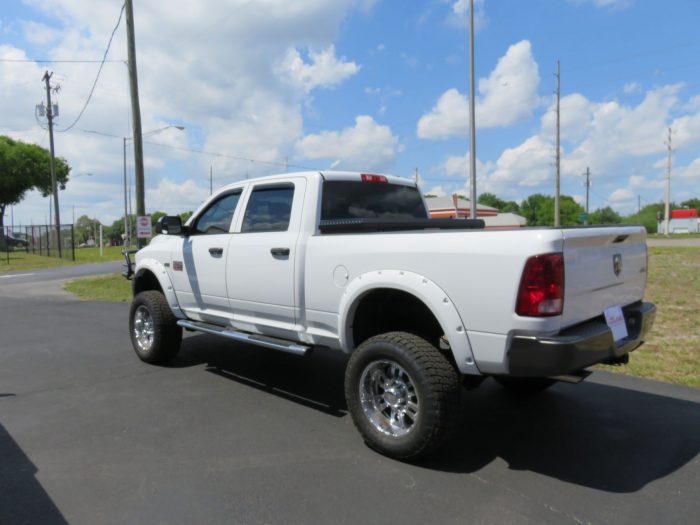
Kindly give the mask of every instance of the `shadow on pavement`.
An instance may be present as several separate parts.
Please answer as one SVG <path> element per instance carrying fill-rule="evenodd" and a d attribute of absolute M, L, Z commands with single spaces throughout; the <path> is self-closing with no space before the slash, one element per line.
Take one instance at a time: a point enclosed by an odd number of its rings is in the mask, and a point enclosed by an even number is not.
<path fill-rule="evenodd" d="M 575 484 L 615 493 L 634 492 L 690 463 L 700 453 L 700 404 L 655 394 L 589 382 L 578 385 L 559 384 L 539 396 L 520 398 L 509 393 L 488 379 L 478 389 L 464 393 L 461 422 L 452 439 L 438 455 L 417 465 L 424 468 L 455 473 L 476 473 L 497 458 L 505 460 L 511 469 L 531 471 Z M 229 342 L 214 336 L 196 335 L 185 338 L 181 353 L 171 367 L 185 367 L 206 364 L 209 372 L 337 417 L 348 414 L 343 392 L 344 369 L 348 358 L 340 352 L 319 350 L 303 358 Z"/>
<path fill-rule="evenodd" d="M 344 373 L 347 357 L 343 352 L 328 350 L 320 350 L 301 357 L 228 341 L 216 336 L 202 335 L 194 335 L 183 340 L 182 348 L 177 358 L 169 366 L 178 368 L 206 364 L 206 370 L 211 373 L 337 417 L 344 417 L 347 413 L 343 389 Z"/>
<path fill-rule="evenodd" d="M 451 472 L 476 472 L 498 456 L 506 461 L 511 469 L 532 471 L 575 484 L 615 493 L 636 492 L 648 484 L 674 472 L 693 460 L 700 450 L 700 405 L 689 401 L 589 382 L 578 385 L 561 384 L 542 394 L 529 399 L 515 397 L 488 380 L 479 389 L 468 394 L 463 409 L 463 420 L 456 434 L 442 454 L 421 466 Z"/>
<path fill-rule="evenodd" d="M 34 465 L 2 425 L 0 426 L 0 523 L 5 524 L 20 523 L 67 524 L 67 522 L 36 478 L 37 469 Z"/>

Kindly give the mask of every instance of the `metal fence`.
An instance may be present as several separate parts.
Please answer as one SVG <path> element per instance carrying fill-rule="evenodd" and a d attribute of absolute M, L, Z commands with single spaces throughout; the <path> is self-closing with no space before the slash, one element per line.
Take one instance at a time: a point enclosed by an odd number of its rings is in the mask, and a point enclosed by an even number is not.
<path fill-rule="evenodd" d="M 69 260 L 75 260 L 75 249 L 74 226 L 70 225 L 62 225 L 58 228 L 47 225 L 37 225 L 18 227 L 5 227 L 0 238 L 0 253 L 4 252 L 4 258 L 9 264 L 12 253 L 22 252 L 51 257 L 58 257 Z"/>

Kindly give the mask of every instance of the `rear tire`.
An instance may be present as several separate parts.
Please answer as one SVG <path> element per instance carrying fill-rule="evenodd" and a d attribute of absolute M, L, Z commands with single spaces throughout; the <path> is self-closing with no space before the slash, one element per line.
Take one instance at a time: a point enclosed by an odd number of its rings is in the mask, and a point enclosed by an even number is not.
<path fill-rule="evenodd" d="M 162 364 L 166 363 L 175 357 L 180 349 L 182 338 L 182 329 L 176 324 L 177 320 L 170 309 L 166 299 L 161 292 L 153 290 L 141 292 L 134 297 L 130 308 L 129 329 L 132 345 L 137 355 L 142 361 L 152 364 Z"/>
<path fill-rule="evenodd" d="M 345 377 L 345 394 L 348 407 L 354 423 L 368 445 L 384 455 L 402 460 L 415 459 L 435 451 L 448 437 L 457 419 L 461 388 L 460 377 L 454 365 L 436 348 L 425 340 L 415 335 L 402 332 L 391 332 L 372 337 L 359 346 L 349 360 Z"/>
<path fill-rule="evenodd" d="M 528 377 L 494 376 L 494 380 L 505 389 L 514 394 L 525 396 L 529 396 L 539 394 L 555 384 L 558 381 L 548 378 Z"/>

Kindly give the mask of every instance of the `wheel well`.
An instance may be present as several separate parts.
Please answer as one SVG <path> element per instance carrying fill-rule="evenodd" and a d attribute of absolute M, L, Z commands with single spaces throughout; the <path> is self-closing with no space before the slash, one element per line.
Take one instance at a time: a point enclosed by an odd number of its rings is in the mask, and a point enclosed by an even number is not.
<path fill-rule="evenodd" d="M 352 334 L 355 348 L 372 336 L 391 331 L 402 331 L 417 335 L 437 346 L 440 338 L 444 332 L 431 310 L 419 299 L 409 293 L 400 290 L 390 289 L 378 289 L 368 293 L 359 300 L 353 317 Z"/>
<path fill-rule="evenodd" d="M 151 271 L 145 270 L 138 273 L 133 280 L 133 284 L 132 284 L 134 296 L 143 291 L 153 290 L 163 292 L 163 291 L 157 278 Z"/>

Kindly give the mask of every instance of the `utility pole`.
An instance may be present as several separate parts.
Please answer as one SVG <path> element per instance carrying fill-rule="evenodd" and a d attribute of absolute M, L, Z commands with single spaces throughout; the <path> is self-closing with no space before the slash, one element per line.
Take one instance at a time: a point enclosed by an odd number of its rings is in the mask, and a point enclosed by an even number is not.
<path fill-rule="evenodd" d="M 145 216 L 145 192 L 141 119 L 138 86 L 133 9 L 132 0 L 125 0 L 125 9 L 127 33 L 128 61 L 133 130 L 134 161 L 136 201 L 136 217 Z M 137 239 L 138 248 L 142 248 L 145 244 L 142 238 Z"/>
<path fill-rule="evenodd" d="M 415 183 L 417 186 L 419 179 L 419 171 L 417 166 L 415 169 L 415 176 L 414 174 Z"/>
<path fill-rule="evenodd" d="M 586 172 L 586 205 L 585 210 L 586 214 L 586 218 L 584 222 L 584 226 L 589 224 L 589 199 L 590 177 L 590 169 L 591 168 L 587 167 Z"/>
<path fill-rule="evenodd" d="M 557 59 L 556 78 L 557 79 L 556 86 L 556 162 L 556 174 L 555 191 L 554 214 L 554 227 L 560 227 L 560 146 L 560 63 Z"/>
<path fill-rule="evenodd" d="M 470 0 L 469 13 L 469 102 L 470 124 L 470 219 L 476 219 L 476 201 L 477 197 L 476 184 L 476 155 L 475 102 L 474 48 L 474 0 Z"/>
<path fill-rule="evenodd" d="M 668 138 L 666 142 L 668 151 L 666 183 L 665 204 L 664 211 L 665 221 L 664 232 L 666 237 L 669 237 L 670 217 L 670 204 L 672 157 L 672 128 L 668 127 Z"/>
<path fill-rule="evenodd" d="M 130 238 L 129 217 L 128 212 L 127 189 L 127 167 L 126 160 L 127 138 L 123 136 L 123 162 L 124 194 L 124 221 L 125 235 L 124 240 L 125 246 L 130 246 L 131 242 Z"/>
<path fill-rule="evenodd" d="M 210 195 L 214 194 L 213 193 L 213 167 L 210 163 L 210 172 L 209 176 L 210 180 Z"/>
<path fill-rule="evenodd" d="M 54 212 L 59 258 L 62 258 L 62 250 L 60 230 L 60 217 L 56 175 L 55 170 L 55 163 L 54 161 L 55 155 L 53 129 L 53 107 L 51 101 L 51 95 L 50 80 L 52 75 L 47 70 L 43 78 L 45 82 L 47 101 L 47 116 L 49 129 L 50 147 L 50 165 L 51 185 L 53 196 Z"/>

